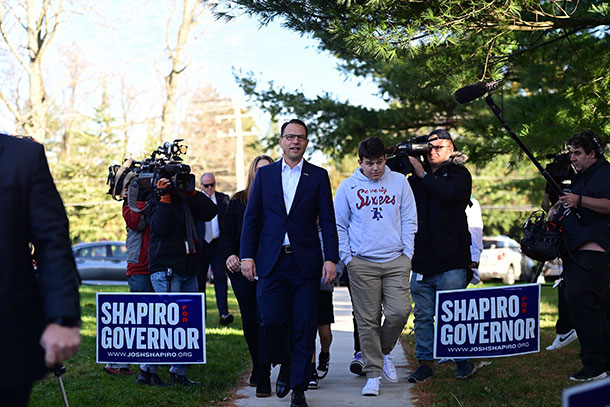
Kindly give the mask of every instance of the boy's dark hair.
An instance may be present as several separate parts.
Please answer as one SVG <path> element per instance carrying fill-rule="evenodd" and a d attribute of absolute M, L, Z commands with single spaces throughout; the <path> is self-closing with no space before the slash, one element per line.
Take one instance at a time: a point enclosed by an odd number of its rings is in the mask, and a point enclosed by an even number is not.
<path fill-rule="evenodd" d="M 583 148 L 584 152 L 587 154 L 594 150 L 596 158 L 600 158 L 603 154 L 603 147 L 599 141 L 599 140 L 594 132 L 590 130 L 584 130 L 574 134 L 570 137 L 566 143 L 568 146 L 579 147 Z"/>
<path fill-rule="evenodd" d="M 290 124 L 298 124 L 304 127 L 306 136 L 308 135 L 308 131 L 307 127 L 305 123 L 299 119 L 292 119 L 289 121 L 282 124 L 281 129 L 280 136 L 283 136 L 285 128 Z"/>
<path fill-rule="evenodd" d="M 386 153 L 384 144 L 380 138 L 376 137 L 368 137 L 360 142 L 358 148 L 358 154 L 360 161 L 366 158 L 371 159 L 375 159 L 380 157 L 384 157 Z"/>

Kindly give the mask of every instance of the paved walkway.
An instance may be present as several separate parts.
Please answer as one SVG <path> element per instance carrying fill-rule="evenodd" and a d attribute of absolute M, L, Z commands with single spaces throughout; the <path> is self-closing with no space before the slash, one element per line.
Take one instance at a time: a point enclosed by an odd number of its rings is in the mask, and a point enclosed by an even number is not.
<path fill-rule="evenodd" d="M 318 389 L 306 391 L 307 402 L 310 407 L 360 406 L 391 407 L 412 405 L 410 388 L 414 385 L 407 382 L 407 376 L 413 369 L 409 366 L 401 346 L 397 344 L 391 354 L 395 363 L 400 382 L 394 384 L 383 379 L 379 397 L 365 397 L 361 395 L 361 390 L 367 379 L 363 376 L 359 377 L 349 372 L 349 365 L 353 356 L 353 330 L 350 299 L 347 287 L 336 287 L 333 298 L 336 323 L 332 325 L 333 339 L 330 352 L 331 356 L 329 374 L 321 381 Z M 236 406 L 259 407 L 288 407 L 290 403 L 290 394 L 281 400 L 274 395 L 267 398 L 256 398 L 254 387 L 245 387 L 237 391 Z M 275 367 L 272 372 L 272 388 L 275 392 L 275 381 L 280 367 Z"/>

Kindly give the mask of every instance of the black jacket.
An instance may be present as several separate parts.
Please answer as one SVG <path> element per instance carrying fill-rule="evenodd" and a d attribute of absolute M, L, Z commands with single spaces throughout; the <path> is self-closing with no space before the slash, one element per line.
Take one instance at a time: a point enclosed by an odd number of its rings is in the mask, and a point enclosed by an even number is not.
<path fill-rule="evenodd" d="M 210 221 L 217 213 L 217 207 L 203 192 L 198 192 L 193 196 L 184 200 L 172 193 L 172 202 L 169 204 L 161 202 L 156 197 L 152 197 L 152 208 L 149 222 L 151 233 L 149 247 L 149 268 L 151 273 L 165 271 L 170 267 L 177 273 L 183 275 L 194 275 L 198 269 L 196 264 L 191 265 L 190 261 L 196 261 L 197 256 L 195 252 L 188 256 L 189 264 L 187 268 L 187 250 L 186 245 L 187 235 L 186 228 L 185 205 L 189 207 L 194 221 Z"/>
<path fill-rule="evenodd" d="M 222 230 L 225 215 L 230 199 L 229 195 L 216 191 L 215 193 L 217 202 L 218 212 L 218 219 L 219 229 Z M 197 235 L 198 233 L 200 247 L 203 251 L 207 245 L 207 243 L 205 240 L 205 222 L 199 221 L 197 223 Z"/>
<path fill-rule="evenodd" d="M 37 143 L 0 134 L 0 190 L 0 212 L 2 216 L 0 223 L 0 311 L 0 389 L 31 385 L 33 381 L 42 377 L 45 373 L 44 354 L 39 340 L 47 322 L 60 318 L 80 319 L 78 284 L 78 275 L 72 253 L 68 230 L 68 220 L 60 197 L 50 174 L 43 146 Z M 35 246 L 34 256 L 38 265 L 36 275 L 33 266 L 29 242 Z"/>
<path fill-rule="evenodd" d="M 231 199 L 229 203 L 225 214 L 220 236 L 220 246 L 223 258 L 226 261 L 231 255 L 235 255 L 239 257 L 240 249 L 240 240 L 246 206 L 238 199 Z"/>
<path fill-rule="evenodd" d="M 470 249 L 471 239 L 468 228 L 465 210 L 470 200 L 472 181 L 470 173 L 463 164 L 463 154 L 457 152 L 434 173 L 428 169 L 423 179 L 413 175 L 408 178 L 415 197 L 418 215 L 418 230 L 415 237 L 415 249 L 412 265 L 413 271 L 427 276 L 434 275 L 457 268 L 466 268 L 471 262 Z"/>
<path fill-rule="evenodd" d="M 592 241 L 597 243 L 608 252 L 610 248 L 610 215 L 604 215 L 589 209 L 579 206 L 578 211 L 581 216 L 580 221 L 572 211 L 569 215 L 565 216 L 565 209 L 561 206 L 556 217 L 564 228 L 565 232 L 565 243 L 569 250 L 574 250 L 586 242 Z M 610 199 L 610 164 L 603 158 L 599 159 L 582 173 L 577 174 L 571 184 L 570 191 L 575 194 L 589 197 Z"/>

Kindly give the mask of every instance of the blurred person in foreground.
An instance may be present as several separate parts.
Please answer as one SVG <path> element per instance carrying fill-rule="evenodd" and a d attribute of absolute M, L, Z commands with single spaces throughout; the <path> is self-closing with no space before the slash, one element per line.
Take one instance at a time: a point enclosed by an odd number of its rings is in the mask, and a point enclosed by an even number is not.
<path fill-rule="evenodd" d="M 561 253 L 565 286 L 565 296 L 567 300 L 569 313 L 581 346 L 580 356 L 583 368 L 570 376 L 570 381 L 584 381 L 604 379 L 610 369 L 610 181 L 610 165 L 604 157 L 604 149 L 595 133 L 588 130 L 571 135 L 567 142 L 570 149 L 570 158 L 576 174 L 569 189 L 549 211 L 549 219 L 554 220 L 563 226 L 565 235 Z"/>
<path fill-rule="evenodd" d="M 249 386 L 256 386 L 256 397 L 271 397 L 270 370 L 270 363 L 263 364 L 259 363 L 259 321 L 258 308 L 256 300 L 256 294 L 257 280 L 251 281 L 241 274 L 239 253 L 240 249 L 240 239 L 244 214 L 255 175 L 259 168 L 272 163 L 273 159 L 266 155 L 260 155 L 253 160 L 249 169 L 246 189 L 236 192 L 231 198 L 226 211 L 220 234 L 220 247 L 240 310 L 244 335 L 252 361 L 252 370 L 249 382 Z"/>
<path fill-rule="evenodd" d="M 3 193 L 0 199 L 0 209 L 2 216 L 0 231 L 0 326 L 3 333 L 0 337 L 0 401 L 2 405 L 15 406 L 27 406 L 34 381 L 43 378 L 48 370 L 56 367 L 75 353 L 80 345 L 80 313 L 78 283 L 78 275 L 71 248 L 66 214 L 60 197 L 50 173 L 43 146 L 33 141 L 0 134 L 0 183 Z M 35 248 L 33 257 L 30 244 Z M 35 271 L 33 261 L 38 265 Z"/>

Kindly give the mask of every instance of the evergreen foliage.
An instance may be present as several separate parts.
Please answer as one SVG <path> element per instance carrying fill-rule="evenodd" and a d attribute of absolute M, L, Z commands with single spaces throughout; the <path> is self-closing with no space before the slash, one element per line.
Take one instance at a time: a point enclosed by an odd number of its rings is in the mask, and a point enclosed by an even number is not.
<path fill-rule="evenodd" d="M 122 159 L 120 151 L 124 151 L 124 142 L 118 134 L 114 125 L 115 120 L 109 112 L 108 94 L 103 92 L 100 104 L 95 110 L 95 114 L 81 126 L 82 130 L 72 135 L 69 152 L 59 157 L 51 166 L 54 178 L 65 205 L 70 224 L 70 232 L 73 243 L 82 241 L 111 240 L 124 240 L 125 228 L 121 213 L 121 203 L 112 201 L 106 193 L 109 187 L 105 184 L 109 165 Z M 49 142 L 51 156 L 60 146 Z"/>
<path fill-rule="evenodd" d="M 437 127 L 459 129 L 472 160 L 479 164 L 500 153 L 522 155 L 481 100 L 461 107 L 453 99 L 453 91 L 472 82 L 505 79 L 500 97 L 506 118 L 534 151 L 541 154 L 556 152 L 571 133 L 586 127 L 605 135 L 610 130 L 609 77 L 610 38 L 606 30 L 610 22 L 610 6 L 604 1 L 554 2 L 523 0 L 485 1 L 442 1 L 410 2 L 399 0 L 337 1 L 315 0 L 236 0 L 239 9 L 258 17 L 262 24 L 279 17 L 286 28 L 317 38 L 321 48 L 340 58 L 344 72 L 374 79 L 388 105 L 387 109 L 375 110 L 338 101 L 329 93 L 310 100 L 301 93 L 270 87 L 262 89 L 252 75 L 241 77 L 242 87 L 273 115 L 281 113 L 299 116 L 310 123 L 315 144 L 328 153 L 338 156 L 355 151 L 358 141 L 366 136 L 379 136 L 390 142 L 397 142 Z"/>
<path fill-rule="evenodd" d="M 338 100 L 329 92 L 310 99 L 301 92 L 260 84 L 252 73 L 239 78 L 242 88 L 273 116 L 292 114 L 308 122 L 314 145 L 336 159 L 355 153 L 359 141 L 368 136 L 378 136 L 390 145 L 424 134 L 437 127 L 449 129 L 457 138 L 458 147 L 469 155 L 471 164 L 493 177 L 529 172 L 532 180 L 475 181 L 475 190 L 482 205 L 487 234 L 509 234 L 517 238 L 525 212 L 515 211 L 514 205 L 540 206 L 544 181 L 482 100 L 459 106 L 452 96 L 457 89 L 477 81 L 504 80 L 501 89 L 494 97 L 503 110 L 504 117 L 544 166 L 547 154 L 563 151 L 565 141 L 572 133 L 588 128 L 597 132 L 605 144 L 610 140 L 610 37 L 610 4 L 606 1 L 551 1 L 513 0 L 494 1 L 310 0 L 235 0 L 236 9 L 224 9 L 225 14 L 243 12 L 257 17 L 262 25 L 279 18 L 286 28 L 316 38 L 322 50 L 328 51 L 340 60 L 340 67 L 346 74 L 373 79 L 387 105 L 385 109 L 373 109 Z M 489 164 L 498 159 L 504 170 Z M 513 205 L 512 211 L 496 209 Z"/>

